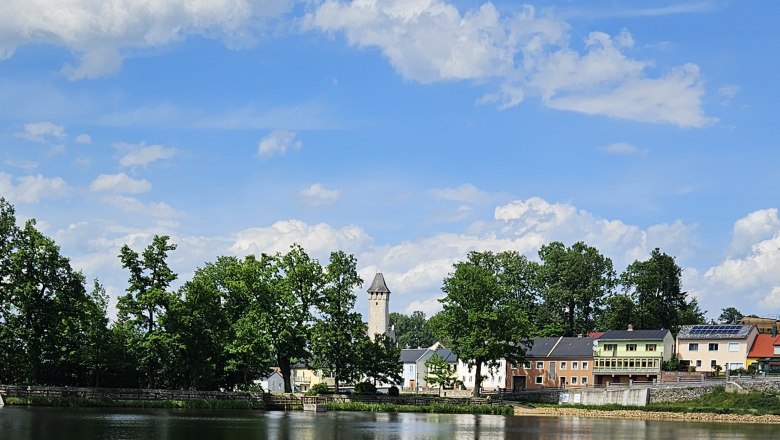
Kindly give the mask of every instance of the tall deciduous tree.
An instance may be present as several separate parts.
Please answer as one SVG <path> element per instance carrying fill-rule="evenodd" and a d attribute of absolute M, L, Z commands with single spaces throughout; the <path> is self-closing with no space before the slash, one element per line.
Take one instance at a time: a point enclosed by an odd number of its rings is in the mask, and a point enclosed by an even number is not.
<path fill-rule="evenodd" d="M 698 310 L 698 304 L 694 301 L 688 301 L 686 292 L 681 290 L 681 278 L 682 270 L 676 263 L 674 258 L 662 252 L 657 248 L 652 251 L 649 259 L 644 261 L 636 261 L 627 267 L 620 280 L 627 294 L 631 294 L 636 305 L 636 316 L 637 322 L 633 323 L 635 327 L 642 329 L 664 328 L 676 333 L 681 325 L 698 323 L 698 316 L 703 314 Z"/>
<path fill-rule="evenodd" d="M 317 305 L 320 319 L 316 321 L 313 328 L 311 345 L 314 365 L 319 368 L 331 371 L 335 379 L 336 390 L 338 393 L 340 382 L 352 382 L 359 378 L 361 372 L 360 353 L 361 342 L 366 337 L 367 327 L 363 322 L 361 315 L 353 311 L 356 298 L 353 290 L 363 284 L 357 272 L 355 257 L 340 251 L 331 253 L 325 276 L 326 283 L 322 291 L 322 295 Z"/>
<path fill-rule="evenodd" d="M 595 248 L 579 242 L 568 248 L 558 241 L 540 247 L 539 254 L 542 264 L 539 269 L 538 280 L 544 307 L 547 314 L 547 322 L 562 329 L 565 336 L 573 336 L 577 334 L 584 334 L 595 328 L 596 320 L 601 313 L 604 300 L 612 291 L 615 285 L 615 273 L 610 259 L 604 256 Z"/>
<path fill-rule="evenodd" d="M 140 356 L 139 362 L 145 367 L 146 385 L 150 388 L 154 388 L 157 370 L 162 362 L 161 355 L 168 354 L 167 335 L 159 326 L 160 316 L 170 304 L 172 295 L 168 290 L 170 285 L 178 276 L 169 269 L 166 259 L 169 251 L 176 250 L 176 245 L 168 242 L 169 236 L 154 236 L 152 242 L 140 255 L 125 244 L 121 249 L 119 254 L 123 267 L 130 271 L 127 294 L 118 299 L 118 314 L 120 321 L 129 320 L 140 330 L 141 338 L 137 343 Z"/>
<path fill-rule="evenodd" d="M 420 311 L 414 311 L 410 316 L 395 312 L 389 314 L 389 324 L 394 330 L 396 341 L 398 346 L 404 348 L 416 348 L 432 346 L 436 342 L 436 338 L 432 330 L 424 313 Z"/>
<path fill-rule="evenodd" d="M 723 309 L 718 319 L 722 323 L 729 324 L 733 324 L 737 323 L 742 319 L 744 315 L 740 311 L 734 307 L 728 307 Z"/>
<path fill-rule="evenodd" d="M 439 330 L 444 338 L 450 341 L 452 350 L 471 367 L 476 367 L 474 395 L 480 395 L 482 378 L 481 369 L 483 364 L 491 366 L 497 364 L 498 359 L 505 358 L 507 362 L 516 363 L 523 360 L 530 330 L 530 325 L 521 301 L 504 282 L 500 275 L 505 270 L 504 266 L 511 258 L 507 253 L 498 258 L 490 252 L 471 252 L 466 261 L 455 263 L 453 272 L 445 278 L 442 289 L 446 295 L 441 301 L 444 310 L 439 313 Z M 503 260 L 502 264 L 492 263 Z"/>
<path fill-rule="evenodd" d="M 378 383 L 393 384 L 402 383 L 402 378 L 403 364 L 400 360 L 400 354 L 401 350 L 392 338 L 384 334 L 377 334 L 372 341 L 367 335 L 361 339 L 359 353 L 361 361 L 360 372 L 365 377 L 373 381 L 374 385 Z"/>
<path fill-rule="evenodd" d="M 439 354 L 435 354 L 425 362 L 427 373 L 425 380 L 429 385 L 438 386 L 440 396 L 442 388 L 450 388 L 463 383 L 456 377 L 456 365 L 449 363 Z"/>

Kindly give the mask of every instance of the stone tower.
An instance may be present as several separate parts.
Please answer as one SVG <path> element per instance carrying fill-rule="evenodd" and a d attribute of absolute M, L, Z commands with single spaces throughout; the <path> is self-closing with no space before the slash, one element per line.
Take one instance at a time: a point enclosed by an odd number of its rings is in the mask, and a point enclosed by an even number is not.
<path fill-rule="evenodd" d="M 388 315 L 390 291 L 387 286 L 382 273 L 377 273 L 371 285 L 368 290 L 369 309 L 368 326 L 368 335 L 373 340 L 376 334 L 387 334 L 392 337 L 388 327 L 389 322 Z"/>

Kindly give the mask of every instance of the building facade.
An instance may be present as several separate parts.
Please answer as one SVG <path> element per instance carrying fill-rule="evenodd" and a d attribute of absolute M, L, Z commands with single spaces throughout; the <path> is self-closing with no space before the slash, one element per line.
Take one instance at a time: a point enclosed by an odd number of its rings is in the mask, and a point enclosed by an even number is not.
<path fill-rule="evenodd" d="M 662 364 L 671 358 L 674 348 L 674 340 L 669 330 L 634 330 L 630 325 L 628 330 L 612 330 L 604 333 L 594 344 L 593 369 L 593 379 L 596 385 L 602 385 L 619 383 L 626 384 L 632 381 L 660 381 Z"/>
<path fill-rule="evenodd" d="M 386 284 L 382 273 L 377 273 L 371 285 L 368 290 L 368 336 L 373 340 L 377 334 L 385 334 L 393 337 L 389 327 L 389 305 L 390 291 Z"/>
<path fill-rule="evenodd" d="M 516 391 L 549 388 L 577 388 L 586 387 L 593 383 L 593 345 L 596 338 L 586 337 L 555 337 L 551 338 L 533 338 L 531 347 L 526 351 L 526 359 L 522 364 L 508 365 L 506 388 Z"/>
<path fill-rule="evenodd" d="M 759 332 L 755 325 L 687 325 L 681 327 L 677 337 L 677 355 L 680 360 L 681 366 L 687 366 L 696 371 L 710 373 L 731 371 L 746 368 L 748 354 L 752 347 Z"/>

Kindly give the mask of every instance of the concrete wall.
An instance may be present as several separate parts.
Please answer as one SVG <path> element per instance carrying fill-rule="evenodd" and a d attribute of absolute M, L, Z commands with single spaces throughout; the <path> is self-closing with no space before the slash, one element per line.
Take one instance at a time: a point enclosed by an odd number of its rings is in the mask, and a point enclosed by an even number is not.
<path fill-rule="evenodd" d="M 614 404 L 626 406 L 646 406 L 649 400 L 649 388 L 630 388 L 628 389 L 609 390 L 603 389 L 594 389 L 572 390 L 565 391 L 560 394 L 559 403 L 564 404 L 601 405 Z"/>

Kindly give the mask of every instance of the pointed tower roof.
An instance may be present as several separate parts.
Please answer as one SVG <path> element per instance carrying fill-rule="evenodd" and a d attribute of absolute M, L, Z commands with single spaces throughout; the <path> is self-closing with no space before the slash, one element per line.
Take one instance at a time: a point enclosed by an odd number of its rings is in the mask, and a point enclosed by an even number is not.
<path fill-rule="evenodd" d="M 377 273 L 371 285 L 368 290 L 369 293 L 391 293 L 386 284 L 382 273 Z"/>

